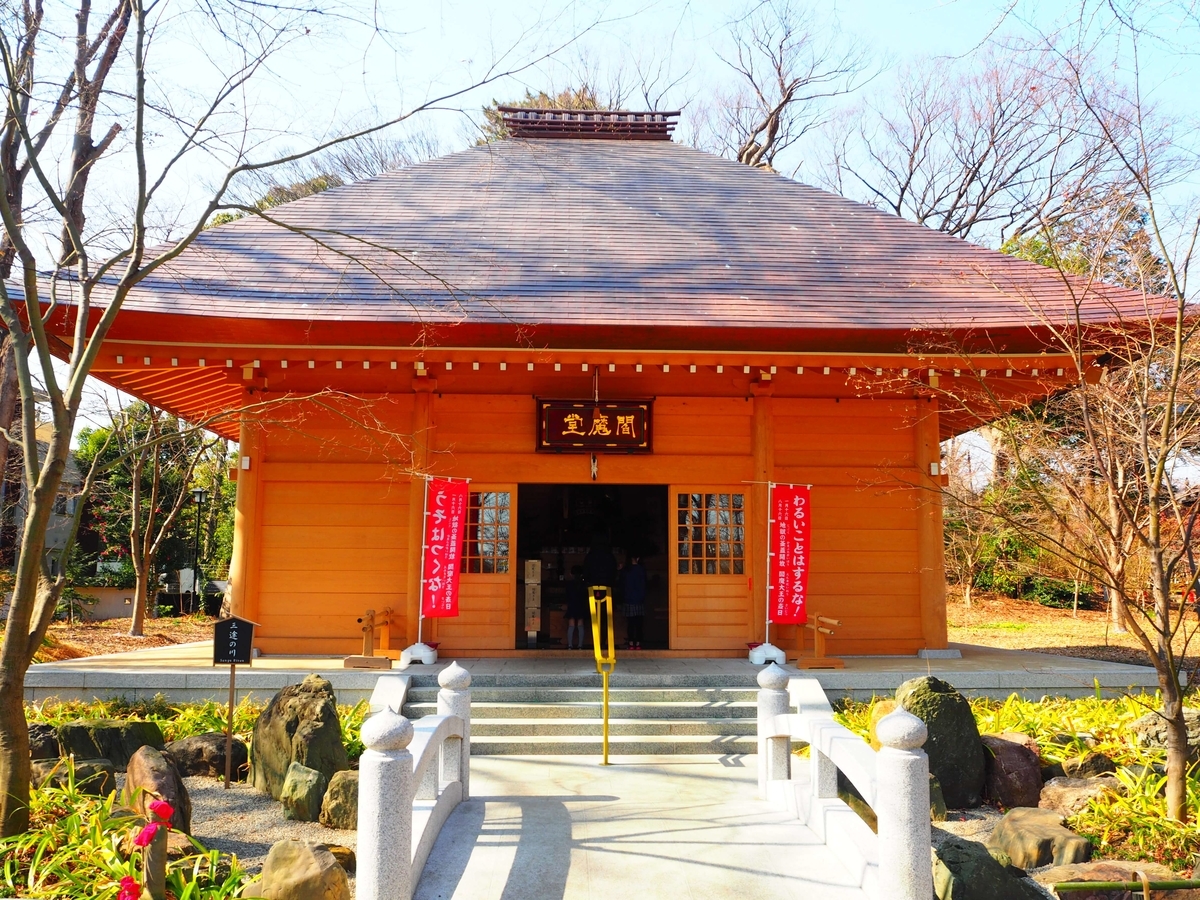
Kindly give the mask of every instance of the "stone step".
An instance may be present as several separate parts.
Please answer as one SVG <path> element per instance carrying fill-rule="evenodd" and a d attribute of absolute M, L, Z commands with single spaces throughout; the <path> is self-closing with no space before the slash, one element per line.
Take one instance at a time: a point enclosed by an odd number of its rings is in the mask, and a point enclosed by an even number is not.
<path fill-rule="evenodd" d="M 666 736 L 691 736 L 718 738 L 756 734 L 756 721 L 752 719 L 735 720 L 721 719 L 682 719 L 614 718 L 610 720 L 610 735 L 651 737 Z M 498 719 L 473 719 L 471 724 L 472 740 L 481 737 L 558 736 L 584 736 L 597 737 L 602 734 L 602 722 L 599 718 L 573 719 L 562 718 Z"/>
<path fill-rule="evenodd" d="M 615 688 L 735 688 L 757 691 L 756 671 L 743 674 L 721 673 L 654 673 L 634 674 L 622 670 L 618 662 L 618 668 L 610 677 L 610 687 Z M 500 674 L 484 674 L 472 673 L 472 689 L 497 688 L 541 687 L 551 688 L 600 687 L 602 678 L 589 666 L 590 671 L 582 671 L 576 674 L 546 673 Z M 412 689 L 438 687 L 436 672 L 425 672 L 417 665 L 406 670 Z"/>
<path fill-rule="evenodd" d="M 698 718 L 754 721 L 756 717 L 756 704 L 744 701 L 721 703 L 695 702 L 663 702 L 649 703 L 618 701 L 610 701 L 610 716 L 634 719 L 677 719 Z M 602 702 L 599 698 L 584 702 L 549 703 L 533 702 L 480 702 L 472 700 L 472 719 L 504 719 L 508 718 L 529 719 L 548 718 L 597 719 L 602 716 Z M 437 714 L 437 702 L 406 702 L 402 713 L 410 719 Z"/>
<path fill-rule="evenodd" d="M 665 688 L 610 689 L 610 702 L 647 703 L 677 703 L 684 702 L 718 704 L 739 703 L 755 703 L 757 698 L 756 692 L 748 689 L 696 688 L 677 689 Z M 472 702 L 543 703 L 600 702 L 603 690 L 598 686 L 590 688 L 535 688 L 531 687 L 477 688 L 473 683 L 471 687 Z M 436 702 L 437 688 L 410 687 L 406 698 L 412 702 Z"/>
<path fill-rule="evenodd" d="M 609 745 L 610 755 L 732 755 L 752 754 L 756 752 L 756 738 L 747 735 L 705 737 L 688 735 L 662 735 L 656 736 L 616 735 L 610 737 Z M 599 736 L 543 736 L 535 735 L 513 736 L 482 736 L 478 738 L 472 733 L 471 755 L 601 755 L 602 742 Z"/>

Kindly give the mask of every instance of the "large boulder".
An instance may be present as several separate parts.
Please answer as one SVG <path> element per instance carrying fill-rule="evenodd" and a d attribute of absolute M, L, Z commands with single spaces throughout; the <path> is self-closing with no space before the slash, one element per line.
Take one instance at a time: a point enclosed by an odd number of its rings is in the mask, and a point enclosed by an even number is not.
<path fill-rule="evenodd" d="M 325 792 L 319 816 L 320 823 L 326 827 L 345 830 L 357 829 L 359 772 L 351 770 L 346 770 L 335 773 Z"/>
<path fill-rule="evenodd" d="M 99 797 L 106 797 L 116 790 L 115 768 L 110 760 L 99 758 L 77 759 L 73 760 L 74 778 L 76 786 L 81 792 Z M 36 787 L 40 787 L 48 782 L 57 787 L 66 787 L 69 779 L 69 763 L 67 759 L 32 760 L 31 783 Z"/>
<path fill-rule="evenodd" d="M 1089 861 L 1091 856 L 1092 844 L 1063 826 L 1063 816 L 1051 810 L 1032 808 L 1019 808 L 1008 811 L 997 825 L 988 841 L 988 847 L 1005 852 L 1015 866 L 1026 870 L 1048 865 L 1063 865 Z"/>
<path fill-rule="evenodd" d="M 257 896 L 274 900 L 352 900 L 347 874 L 327 847 L 323 844 L 286 839 L 272 845 L 263 866 L 261 881 L 253 885 L 246 896 Z"/>
<path fill-rule="evenodd" d="M 1140 746 L 1155 749 L 1166 749 L 1168 740 L 1167 733 L 1167 722 L 1159 712 L 1151 712 L 1134 721 L 1129 727 Z M 1200 709 L 1184 707 L 1183 711 L 1192 759 L 1200 758 Z"/>
<path fill-rule="evenodd" d="M 954 809 L 973 808 L 980 805 L 985 781 L 985 754 L 972 711 L 966 698 L 945 681 L 931 676 L 925 676 L 904 682 L 897 690 L 896 699 L 900 706 L 924 721 L 928 729 L 928 736 L 924 748 L 929 758 L 930 770 L 940 782 L 947 807 Z"/>
<path fill-rule="evenodd" d="M 171 828 L 190 834 L 192 806 L 186 786 L 171 757 L 149 746 L 143 746 L 129 759 L 122 802 L 150 819 L 150 803 L 160 799 L 170 803 L 174 810 L 170 823 Z"/>
<path fill-rule="evenodd" d="M 1041 790 L 1038 804 L 1040 808 L 1050 810 L 1064 817 L 1070 817 L 1083 810 L 1088 804 L 1090 800 L 1109 792 L 1120 792 L 1122 785 L 1113 777 L 1088 778 L 1084 779 L 1063 777 L 1056 777 L 1045 783 Z"/>
<path fill-rule="evenodd" d="M 294 762 L 288 768 L 279 799 L 284 807 L 285 818 L 306 822 L 317 821 L 321 812 L 323 798 L 328 782 L 323 773 Z"/>
<path fill-rule="evenodd" d="M 97 720 L 78 720 L 60 725 L 56 732 L 63 756 L 73 755 L 77 758 L 104 758 L 110 760 L 118 770 L 125 768 L 130 758 L 143 746 L 150 746 L 158 750 L 164 749 L 165 744 L 161 730 L 156 722 L 147 721 L 101 719 Z"/>
<path fill-rule="evenodd" d="M 43 723 L 34 723 L 29 726 L 30 760 L 37 760 L 58 759 L 61 755 L 56 732 L 53 726 Z"/>
<path fill-rule="evenodd" d="M 1171 881 L 1181 878 L 1165 866 L 1156 863 L 1141 861 L 1102 860 L 1094 862 L 1053 867 L 1037 873 L 1033 876 L 1039 883 L 1048 886 L 1065 882 L 1140 882 L 1137 872 L 1144 872 L 1151 881 Z M 1065 892 L 1062 897 L 1072 900 L 1128 900 L 1132 895 L 1127 891 L 1093 890 Z M 1163 897 L 1172 900 L 1200 900 L 1200 889 L 1183 889 L 1163 893 Z"/>
<path fill-rule="evenodd" d="M 1116 772 L 1116 765 L 1110 758 L 1102 753 L 1093 751 L 1074 759 L 1063 761 L 1063 767 L 1066 777 L 1081 779 L 1098 777 Z"/>
<path fill-rule="evenodd" d="M 168 744 L 165 749 L 175 761 L 180 773 L 185 776 L 200 776 L 225 777 L 226 734 L 218 732 L 213 732 L 186 737 Z M 235 736 L 232 742 L 232 756 L 231 779 L 240 781 L 246 777 L 248 768 L 248 751 L 245 742 Z"/>
<path fill-rule="evenodd" d="M 1039 889 L 1012 869 L 1005 858 L 999 859 L 984 844 L 951 835 L 936 849 L 933 874 L 935 895 L 940 900 L 1045 900 Z"/>
<path fill-rule="evenodd" d="M 1042 785 L 1039 756 L 1025 744 L 1008 739 L 1007 735 L 990 735 L 983 735 L 981 739 L 985 749 L 985 790 L 988 797 L 1005 808 L 1022 807 L 1036 807 L 1039 801 Z"/>
<path fill-rule="evenodd" d="M 349 761 L 343 744 L 333 688 L 329 681 L 314 674 L 306 677 L 300 684 L 290 685 L 278 692 L 257 719 L 254 727 L 250 753 L 252 782 L 253 786 L 279 800 L 290 764 L 297 763 L 320 772 L 328 779 L 336 772 L 349 768 Z"/>

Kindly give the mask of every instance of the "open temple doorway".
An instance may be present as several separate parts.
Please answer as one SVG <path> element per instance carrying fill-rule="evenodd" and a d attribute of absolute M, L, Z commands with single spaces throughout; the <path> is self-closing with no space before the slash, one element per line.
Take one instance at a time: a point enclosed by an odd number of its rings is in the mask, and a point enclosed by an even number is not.
<path fill-rule="evenodd" d="M 567 649 L 567 607 L 571 582 L 586 565 L 596 567 L 596 560 L 610 553 L 617 570 L 615 589 L 615 637 L 618 648 L 627 648 L 631 636 L 622 587 L 622 571 L 637 556 L 644 568 L 646 588 L 640 650 L 669 649 L 669 618 L 668 487 L 662 485 L 523 484 L 518 486 L 517 523 L 517 649 Z M 590 624 L 584 619 L 583 648 L 592 647 Z M 594 551 L 592 564 L 587 556 Z M 637 637 L 635 618 L 633 636 Z"/>

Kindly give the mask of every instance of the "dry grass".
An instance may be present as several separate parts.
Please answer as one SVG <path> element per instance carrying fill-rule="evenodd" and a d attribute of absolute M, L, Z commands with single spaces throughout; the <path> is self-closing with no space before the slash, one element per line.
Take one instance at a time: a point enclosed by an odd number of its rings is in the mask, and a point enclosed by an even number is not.
<path fill-rule="evenodd" d="M 952 594 L 948 599 L 949 639 L 953 642 L 973 644 L 1143 665 L 1149 665 L 1145 652 L 1132 633 L 1119 633 L 1113 630 L 1106 612 L 1081 609 L 1075 618 L 1070 610 L 1048 608 L 1031 601 L 1018 600 L 976 592 L 970 609 Z M 1185 656 L 1185 669 L 1194 669 L 1200 662 L 1200 635 L 1196 634 L 1198 622 L 1193 614 L 1184 632 L 1176 636 L 1175 651 Z"/>
<path fill-rule="evenodd" d="M 37 663 L 85 657 L 211 639 L 213 619 L 205 617 L 186 617 L 182 618 L 162 618 L 147 620 L 142 638 L 128 635 L 129 619 L 123 619 L 71 624 L 60 622 L 52 624 L 48 633 L 48 641 L 36 658 Z"/>

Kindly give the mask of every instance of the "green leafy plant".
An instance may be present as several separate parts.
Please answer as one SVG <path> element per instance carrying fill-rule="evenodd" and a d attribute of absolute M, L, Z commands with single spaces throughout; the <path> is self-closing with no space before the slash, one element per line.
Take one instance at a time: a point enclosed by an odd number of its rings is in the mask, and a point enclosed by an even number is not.
<path fill-rule="evenodd" d="M 363 723 L 369 714 L 369 704 L 365 701 L 360 701 L 353 706 L 342 705 L 338 707 L 342 736 L 342 741 L 346 749 L 348 757 L 352 760 L 358 759 L 366 749 L 360 738 L 360 732 Z"/>
<path fill-rule="evenodd" d="M 6 896 L 40 898 L 92 898 L 114 900 L 122 893 L 122 880 L 141 881 L 141 853 L 132 838 L 147 823 L 139 816 L 117 805 L 115 792 L 101 799 L 83 792 L 76 783 L 73 766 L 69 760 L 64 763 L 66 780 L 62 786 L 47 784 L 31 792 L 31 827 L 27 832 L 0 841 L 0 858 L 4 859 L 0 887 Z M 223 900 L 239 896 L 249 877 L 234 857 L 206 850 L 193 840 L 197 853 L 168 864 L 167 887 L 177 900 Z"/>

